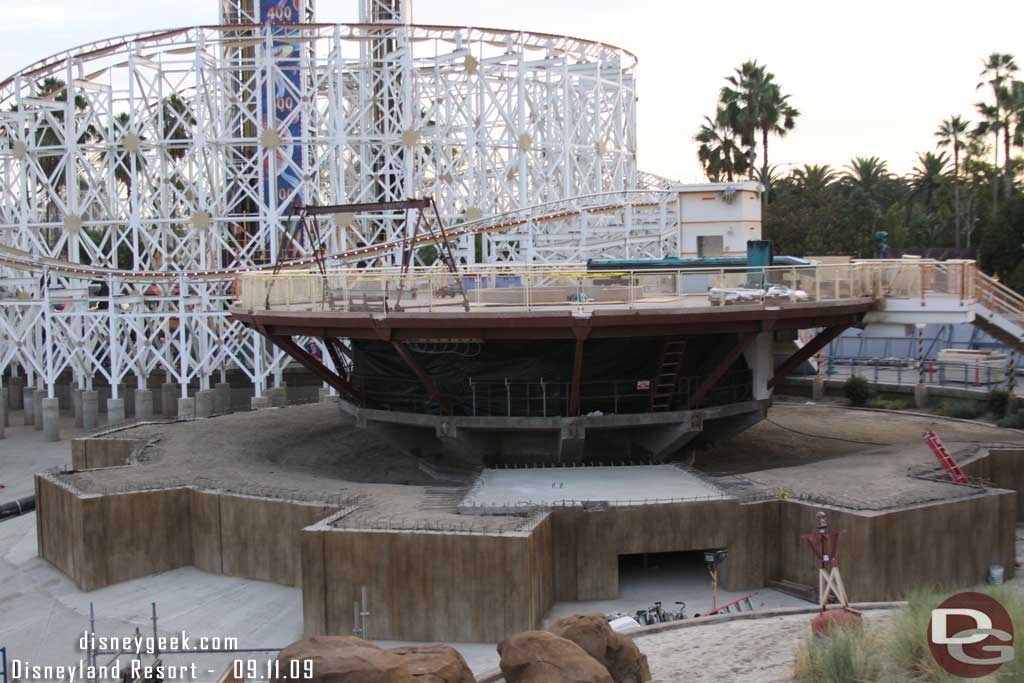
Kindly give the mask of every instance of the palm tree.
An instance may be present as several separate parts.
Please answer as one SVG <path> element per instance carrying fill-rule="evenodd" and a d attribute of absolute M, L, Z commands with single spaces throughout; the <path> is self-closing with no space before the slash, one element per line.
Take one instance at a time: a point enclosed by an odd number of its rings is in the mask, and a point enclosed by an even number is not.
<path fill-rule="evenodd" d="M 40 168 L 55 190 L 59 192 L 66 182 L 66 168 L 58 169 L 63 159 L 66 142 L 60 129 L 64 128 L 64 111 L 55 110 L 51 115 L 57 126 L 52 126 L 44 120 L 37 129 L 34 142 L 36 148 L 53 148 L 61 150 L 58 154 L 39 155 L 37 161 Z M 65 82 L 57 78 L 49 77 L 38 84 L 38 97 L 59 102 L 67 102 L 67 88 Z M 87 142 L 95 137 L 95 131 L 90 125 L 79 132 L 78 145 Z M 75 111 L 83 112 L 89 104 L 83 96 L 75 96 L 73 103 Z"/>
<path fill-rule="evenodd" d="M 873 194 L 891 175 L 888 170 L 887 163 L 876 156 L 869 157 L 857 157 L 851 160 L 843 174 L 843 180 L 849 184 L 862 190 L 869 195 Z"/>
<path fill-rule="evenodd" d="M 937 147 L 940 149 L 952 146 L 954 167 L 954 240 L 956 249 L 960 249 L 961 227 L 960 182 L 960 151 L 967 142 L 968 130 L 971 123 L 958 115 L 954 115 L 941 122 L 934 135 L 938 138 Z"/>
<path fill-rule="evenodd" d="M 732 130 L 722 122 L 721 111 L 715 119 L 706 116 L 694 140 L 699 143 L 698 157 L 705 174 L 711 182 L 717 182 L 724 179 L 732 183 L 734 176 L 747 171 L 747 159 Z"/>
<path fill-rule="evenodd" d="M 1010 120 L 1013 115 L 1013 77 L 1019 69 L 1013 56 L 1005 53 L 992 53 L 983 64 L 983 69 L 979 75 L 983 80 L 977 84 L 976 90 L 987 85 L 992 89 L 995 105 L 995 117 L 1003 134 L 1004 152 L 1004 197 L 1009 198 L 1012 191 L 1012 172 L 1010 154 Z"/>
<path fill-rule="evenodd" d="M 740 137 L 744 145 L 748 147 L 750 177 L 753 178 L 756 138 L 760 136 L 762 148 L 762 176 L 769 180 L 768 138 L 772 133 L 782 137 L 795 126 L 795 120 L 799 115 L 799 111 L 789 103 L 789 95 L 784 95 L 773 74 L 754 60 L 747 60 L 726 79 L 728 83 L 720 92 L 720 100 L 725 117 L 729 125 Z"/>
<path fill-rule="evenodd" d="M 993 168 L 999 169 L 999 134 L 1003 127 L 998 106 L 978 102 L 975 106 L 981 118 L 974 131 L 980 136 L 992 134 L 994 139 L 993 150 Z M 992 194 L 993 214 L 994 216 L 998 206 L 998 173 L 992 177 Z"/>
<path fill-rule="evenodd" d="M 916 197 L 923 194 L 926 214 L 934 220 L 935 208 L 934 196 L 936 191 L 945 179 L 947 165 L 949 161 L 948 156 L 944 151 L 936 154 L 931 151 L 918 155 L 918 161 L 912 172 L 910 183 L 911 196 Z"/>
<path fill-rule="evenodd" d="M 801 167 L 794 169 L 791 174 L 792 179 L 797 187 L 806 193 L 817 193 L 826 190 L 838 177 L 835 171 L 828 165 L 806 164 Z"/>
<path fill-rule="evenodd" d="M 192 129 L 197 123 L 191 109 L 191 105 L 176 94 L 173 94 L 163 99 L 160 113 L 162 122 L 163 138 L 169 143 L 167 153 L 171 158 L 180 159 L 186 155 L 187 145 L 181 143 L 190 140 L 192 136 Z"/>

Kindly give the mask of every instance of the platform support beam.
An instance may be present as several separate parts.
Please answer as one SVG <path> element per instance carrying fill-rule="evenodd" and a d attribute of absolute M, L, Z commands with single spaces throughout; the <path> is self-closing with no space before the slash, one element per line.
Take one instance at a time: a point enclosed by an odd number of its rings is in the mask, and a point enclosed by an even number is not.
<path fill-rule="evenodd" d="M 323 381 L 354 401 L 358 401 L 358 396 L 349 383 L 338 375 L 333 372 L 287 336 L 269 334 L 264 328 L 259 331 L 272 343 L 312 372 Z"/>
<path fill-rule="evenodd" d="M 430 377 L 422 368 L 409 351 L 400 341 L 392 340 L 391 345 L 406 364 L 412 371 L 423 385 L 431 399 L 435 401 L 440 406 L 442 413 L 450 414 L 450 406 L 446 398 L 442 395 L 433 381 Z"/>
<path fill-rule="evenodd" d="M 772 388 L 794 370 L 814 355 L 851 326 L 850 324 L 838 324 L 826 328 L 820 332 L 811 340 L 785 360 L 775 371 L 774 376 L 769 380 L 768 387 Z"/>
<path fill-rule="evenodd" d="M 697 387 L 690 399 L 690 408 L 693 409 L 699 406 L 719 381 L 728 371 L 736 361 L 753 342 L 758 336 L 759 332 L 751 332 L 739 335 L 736 345 L 721 358 L 705 378 Z"/>
<path fill-rule="evenodd" d="M 581 401 L 580 395 L 581 389 L 582 361 L 583 361 L 584 343 L 587 336 L 585 332 L 574 330 L 576 336 L 574 354 L 573 372 L 570 391 L 570 398 L 568 410 L 568 415 L 574 417 L 580 415 Z"/>

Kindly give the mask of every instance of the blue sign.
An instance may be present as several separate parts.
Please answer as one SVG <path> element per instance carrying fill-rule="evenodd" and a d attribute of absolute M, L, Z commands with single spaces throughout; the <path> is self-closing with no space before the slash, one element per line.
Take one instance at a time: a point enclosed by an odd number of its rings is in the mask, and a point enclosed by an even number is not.
<path fill-rule="evenodd" d="M 276 68 L 273 73 L 272 98 L 268 89 L 263 98 L 263 120 L 266 128 L 274 128 L 281 138 L 281 143 L 264 158 L 264 195 L 268 205 L 274 205 L 282 212 L 301 181 L 302 169 L 302 148 L 301 141 L 303 126 L 301 112 L 295 112 L 299 109 L 303 90 L 301 67 L 301 41 L 293 39 L 300 36 L 300 30 L 293 26 L 282 26 L 282 24 L 300 24 L 304 19 L 302 10 L 303 0 L 261 0 L 260 22 L 269 28 L 273 37 L 272 54 Z M 273 174 L 276 178 L 276 193 L 271 182 L 271 153 L 275 158 Z"/>

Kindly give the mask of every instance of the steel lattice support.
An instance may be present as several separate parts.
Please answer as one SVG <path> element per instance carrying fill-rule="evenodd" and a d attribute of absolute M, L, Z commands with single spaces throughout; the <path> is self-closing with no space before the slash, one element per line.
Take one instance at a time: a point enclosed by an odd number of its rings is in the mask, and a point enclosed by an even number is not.
<path fill-rule="evenodd" d="M 453 227 L 455 255 L 459 261 L 556 262 L 594 257 L 659 256 L 676 253 L 677 213 L 661 179 L 636 173 L 636 60 L 628 51 L 598 42 L 518 31 L 413 25 L 407 2 L 365 0 L 359 24 L 315 24 L 312 0 L 261 7 L 258 0 L 223 0 L 220 25 L 135 34 L 74 48 L 39 61 L 0 83 L 0 271 L 5 303 L 1 317 L 0 371 L 12 367 L 52 395 L 57 376 L 70 371 L 77 385 L 87 389 L 98 376 L 115 387 L 161 371 L 174 382 L 208 387 L 213 374 L 242 370 L 260 391 L 279 379 L 287 357 L 260 337 L 226 319 L 235 271 L 312 254 L 320 246 L 328 255 L 402 241 L 403 216 L 323 216 L 325 245 L 297 238 L 282 241 L 292 204 L 340 204 L 434 197 L 445 224 Z M 394 265 L 398 247 L 374 255 L 375 264 Z M 81 264 L 86 273 L 71 272 L 66 264 Z M 635 192 L 641 182 L 653 192 Z M 198 271 L 224 274 L 200 278 Z"/>

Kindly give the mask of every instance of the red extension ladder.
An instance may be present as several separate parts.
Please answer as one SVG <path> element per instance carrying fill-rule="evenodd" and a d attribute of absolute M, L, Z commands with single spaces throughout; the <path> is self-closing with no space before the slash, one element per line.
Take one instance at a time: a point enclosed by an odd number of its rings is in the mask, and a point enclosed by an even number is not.
<path fill-rule="evenodd" d="M 932 430 L 929 430 L 922 435 L 935 456 L 939 461 L 955 483 L 962 484 L 966 484 L 971 483 L 969 479 L 964 473 L 948 451 L 936 433 Z"/>

